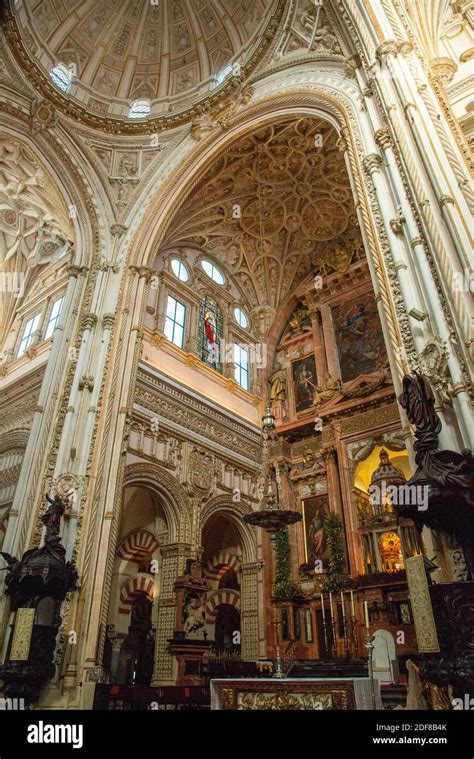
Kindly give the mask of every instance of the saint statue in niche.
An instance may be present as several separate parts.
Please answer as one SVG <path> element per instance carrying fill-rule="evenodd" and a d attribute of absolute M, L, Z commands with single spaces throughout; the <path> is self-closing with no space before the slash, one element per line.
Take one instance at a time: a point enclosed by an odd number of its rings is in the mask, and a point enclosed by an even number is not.
<path fill-rule="evenodd" d="M 187 596 L 184 609 L 184 627 L 186 638 L 192 638 L 205 639 L 205 610 L 200 598 L 196 595 L 192 594 Z"/>
<path fill-rule="evenodd" d="M 326 543 L 324 525 L 324 521 L 320 511 L 318 511 L 311 522 L 309 530 L 309 545 L 311 552 L 310 560 L 322 559 Z"/>
<path fill-rule="evenodd" d="M 272 401 L 277 402 L 284 402 L 286 399 L 286 370 L 281 363 L 277 365 L 276 370 L 270 378 L 271 389 L 270 396 Z"/>

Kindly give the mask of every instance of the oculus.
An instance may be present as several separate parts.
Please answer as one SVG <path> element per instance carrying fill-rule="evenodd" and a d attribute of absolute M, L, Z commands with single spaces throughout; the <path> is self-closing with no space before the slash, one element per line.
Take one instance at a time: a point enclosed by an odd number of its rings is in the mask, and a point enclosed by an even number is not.
<path fill-rule="evenodd" d="M 181 281 L 186 283 L 189 279 L 189 273 L 187 268 L 183 262 L 179 259 L 175 258 L 171 260 L 171 267 L 173 274 Z"/>

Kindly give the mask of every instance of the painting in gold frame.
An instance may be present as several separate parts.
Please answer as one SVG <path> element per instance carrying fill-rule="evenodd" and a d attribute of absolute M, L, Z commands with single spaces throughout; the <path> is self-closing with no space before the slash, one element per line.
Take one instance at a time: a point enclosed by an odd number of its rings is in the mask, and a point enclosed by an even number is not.
<path fill-rule="evenodd" d="M 303 525 L 304 535 L 305 557 L 306 563 L 314 564 L 317 559 L 323 561 L 323 569 L 329 559 L 329 555 L 327 543 L 327 538 L 323 523 L 325 518 L 329 512 L 329 501 L 327 493 L 302 500 Z"/>

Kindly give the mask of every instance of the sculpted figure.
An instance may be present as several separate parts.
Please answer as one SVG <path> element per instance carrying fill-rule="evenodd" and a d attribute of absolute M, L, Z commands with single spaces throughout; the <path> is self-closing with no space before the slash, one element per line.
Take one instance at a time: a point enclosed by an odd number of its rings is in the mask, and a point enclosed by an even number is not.
<path fill-rule="evenodd" d="M 314 394 L 313 405 L 320 405 L 326 402 L 339 392 L 341 385 L 340 379 L 333 379 L 327 372 L 324 379 L 324 381 L 320 384 L 316 385 Z"/>

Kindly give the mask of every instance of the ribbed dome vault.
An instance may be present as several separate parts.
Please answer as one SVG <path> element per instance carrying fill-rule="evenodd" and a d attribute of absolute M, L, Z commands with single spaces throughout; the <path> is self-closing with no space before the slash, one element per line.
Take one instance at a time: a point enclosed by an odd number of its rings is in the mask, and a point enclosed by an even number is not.
<path fill-rule="evenodd" d="M 72 68 L 76 76 L 67 97 L 100 117 L 127 118 L 131 102 L 142 98 L 151 100 L 151 117 L 172 113 L 186 109 L 217 87 L 215 77 L 228 65 L 236 62 L 245 67 L 257 61 L 259 51 L 268 44 L 268 23 L 275 20 L 274 12 L 279 4 L 278 0 L 108 0 L 30 0 L 11 7 L 10 27 L 20 34 L 6 34 L 18 44 L 18 35 L 24 52 L 33 62 L 34 67 L 47 77 L 55 64 L 62 63 Z"/>

